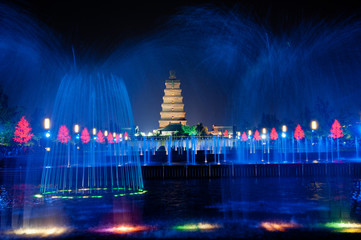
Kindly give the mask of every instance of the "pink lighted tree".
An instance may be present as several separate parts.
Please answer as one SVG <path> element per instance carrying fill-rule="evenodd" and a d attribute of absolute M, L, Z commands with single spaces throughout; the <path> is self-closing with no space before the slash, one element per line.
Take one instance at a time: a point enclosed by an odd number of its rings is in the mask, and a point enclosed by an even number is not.
<path fill-rule="evenodd" d="M 256 130 L 254 134 L 254 138 L 258 141 L 262 139 L 261 138 L 258 130 Z"/>
<path fill-rule="evenodd" d="M 333 139 L 337 139 L 343 137 L 344 135 L 343 136 L 343 131 L 339 122 L 336 118 L 334 122 L 332 125 L 330 132 L 331 132 L 331 136 Z"/>
<path fill-rule="evenodd" d="M 226 130 L 225 129 L 224 136 L 224 137 L 228 137 L 229 135 L 228 131 Z"/>
<path fill-rule="evenodd" d="M 60 142 L 65 144 L 69 141 L 71 137 L 69 135 L 69 131 L 65 125 L 61 125 L 57 136 L 58 141 L 60 141 Z"/>
<path fill-rule="evenodd" d="M 128 134 L 125 130 L 124 137 L 126 140 L 128 138 Z"/>
<path fill-rule="evenodd" d="M 275 128 L 272 128 L 270 135 L 271 140 L 277 140 L 278 138 L 278 134 Z"/>
<path fill-rule="evenodd" d="M 120 138 L 119 134 L 116 134 L 115 138 L 115 142 L 118 143 L 120 142 Z"/>
<path fill-rule="evenodd" d="M 304 138 L 305 137 L 304 132 L 299 124 L 298 124 L 295 130 L 294 135 L 295 139 L 299 140 Z"/>
<path fill-rule="evenodd" d="M 107 137 L 108 144 L 109 143 L 111 144 L 114 143 L 112 134 L 110 132 Z"/>
<path fill-rule="evenodd" d="M 104 143 L 105 139 L 104 140 L 104 136 L 102 132 L 103 131 L 98 130 L 100 131 L 98 132 L 96 142 L 100 143 Z"/>
<path fill-rule="evenodd" d="M 244 133 L 243 131 L 241 140 L 243 141 L 247 141 L 247 136 L 245 132 Z"/>
<path fill-rule="evenodd" d="M 82 143 L 86 143 L 85 144 L 89 142 L 90 140 L 90 135 L 87 129 L 88 128 L 85 128 L 82 130 L 81 137 L 80 136 Z"/>
<path fill-rule="evenodd" d="M 31 140 L 31 137 L 35 135 L 32 133 L 31 132 L 32 128 L 30 128 L 29 123 L 25 118 L 24 115 L 20 120 L 15 128 L 16 129 L 14 133 L 14 136 L 16 137 L 13 138 L 15 142 L 22 143 L 26 143 Z"/>

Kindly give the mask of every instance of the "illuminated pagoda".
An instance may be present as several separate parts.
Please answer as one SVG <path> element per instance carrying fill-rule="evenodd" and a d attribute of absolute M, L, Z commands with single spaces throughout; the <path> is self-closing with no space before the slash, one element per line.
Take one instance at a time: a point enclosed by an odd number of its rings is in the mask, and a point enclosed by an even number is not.
<path fill-rule="evenodd" d="M 171 124 L 179 124 L 186 125 L 185 113 L 184 109 L 183 98 L 181 94 L 180 84 L 180 80 L 176 80 L 175 71 L 170 71 L 169 79 L 165 83 L 166 87 L 164 93 L 163 102 L 161 106 L 163 110 L 160 112 L 161 118 L 159 121 L 159 128 L 163 128 Z"/>

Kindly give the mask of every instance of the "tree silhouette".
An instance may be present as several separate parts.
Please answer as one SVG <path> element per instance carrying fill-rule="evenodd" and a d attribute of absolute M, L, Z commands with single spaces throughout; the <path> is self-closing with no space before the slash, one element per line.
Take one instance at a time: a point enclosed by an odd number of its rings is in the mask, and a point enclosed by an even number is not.
<path fill-rule="evenodd" d="M 254 137 L 258 142 L 261 138 L 258 130 L 256 130 L 254 134 Z"/>
<path fill-rule="evenodd" d="M 87 128 L 84 128 L 82 131 L 81 136 L 81 138 L 80 136 L 82 142 L 86 144 L 87 143 L 90 141 L 90 136 L 88 131 Z"/>
<path fill-rule="evenodd" d="M 277 140 L 278 138 L 278 134 L 275 128 L 272 128 L 270 135 L 270 138 L 273 140 Z"/>
<path fill-rule="evenodd" d="M 336 118 L 334 122 L 335 123 L 333 123 L 330 131 L 331 133 L 331 137 L 335 139 L 336 139 L 340 138 L 344 136 L 343 133 L 343 131 L 339 122 Z"/>
<path fill-rule="evenodd" d="M 105 139 L 104 140 L 104 136 L 102 132 L 103 131 L 98 130 L 100 131 L 98 132 L 96 142 L 100 143 L 104 143 Z"/>
<path fill-rule="evenodd" d="M 304 132 L 299 124 L 298 124 L 295 130 L 294 135 L 295 139 L 299 140 L 304 138 L 305 137 Z"/>
<path fill-rule="evenodd" d="M 25 118 L 24 115 L 20 120 L 15 128 L 16 129 L 14 133 L 15 137 L 14 138 L 13 137 L 14 141 L 21 143 L 26 143 L 31 140 L 31 137 L 35 135 L 32 133 L 31 132 L 32 129 L 30 128 L 29 123 Z"/>
<path fill-rule="evenodd" d="M 70 140 L 69 131 L 65 125 L 61 125 L 57 136 L 58 141 L 60 141 L 60 142 L 65 144 Z"/>

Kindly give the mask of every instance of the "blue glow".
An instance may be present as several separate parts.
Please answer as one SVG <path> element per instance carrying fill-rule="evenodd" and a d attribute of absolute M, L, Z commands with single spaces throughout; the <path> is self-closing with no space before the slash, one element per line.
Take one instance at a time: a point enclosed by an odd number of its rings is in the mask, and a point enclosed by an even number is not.
<path fill-rule="evenodd" d="M 49 138 L 51 136 L 50 132 L 46 132 L 45 134 L 46 138 Z"/>
<path fill-rule="evenodd" d="M 286 138 L 286 133 L 283 133 L 281 134 L 282 138 Z"/>

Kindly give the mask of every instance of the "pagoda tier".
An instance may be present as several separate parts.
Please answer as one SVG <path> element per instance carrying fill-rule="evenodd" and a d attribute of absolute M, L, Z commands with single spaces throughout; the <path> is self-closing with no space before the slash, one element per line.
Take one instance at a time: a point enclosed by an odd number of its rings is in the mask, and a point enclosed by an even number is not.
<path fill-rule="evenodd" d="M 162 110 L 160 113 L 161 117 L 159 121 L 159 128 L 163 128 L 167 126 L 172 123 L 181 123 L 182 125 L 186 125 L 185 113 L 184 109 L 183 98 L 181 94 L 182 90 L 180 88 L 180 80 L 176 80 L 175 73 L 171 71 L 169 79 L 165 83 L 166 87 L 164 91 L 163 104 L 161 104 Z"/>

